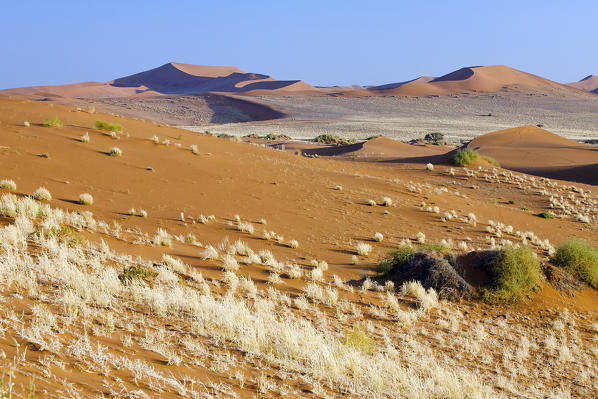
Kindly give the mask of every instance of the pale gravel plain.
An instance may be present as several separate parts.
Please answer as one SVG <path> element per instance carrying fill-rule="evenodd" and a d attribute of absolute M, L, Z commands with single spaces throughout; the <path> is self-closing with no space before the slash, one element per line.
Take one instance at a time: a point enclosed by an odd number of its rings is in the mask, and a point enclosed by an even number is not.
<path fill-rule="evenodd" d="M 258 122 L 207 123 L 181 127 L 194 131 L 202 132 L 207 130 L 213 133 L 224 133 L 241 136 L 253 133 L 263 135 L 270 133 L 284 134 L 299 139 L 309 139 L 326 132 L 348 138 L 362 139 L 378 134 L 404 141 L 421 137 L 430 132 L 443 132 L 448 142 L 456 144 L 489 132 L 517 126 L 541 124 L 545 128 L 562 136 L 577 140 L 598 139 L 598 96 L 587 94 L 557 94 L 501 92 L 500 93 L 469 95 L 464 94 L 442 97 L 394 97 L 272 96 L 240 97 L 285 111 L 289 115 L 282 119 Z M 223 116 L 217 116 L 219 121 L 236 119 Z"/>

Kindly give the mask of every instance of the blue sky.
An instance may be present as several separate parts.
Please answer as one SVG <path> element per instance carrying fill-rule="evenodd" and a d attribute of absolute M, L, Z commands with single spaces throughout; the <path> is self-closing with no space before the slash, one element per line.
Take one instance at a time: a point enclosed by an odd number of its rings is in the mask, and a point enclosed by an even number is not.
<path fill-rule="evenodd" d="M 155 67 L 170 61 L 214 65 L 234 65 L 246 71 L 269 74 L 279 79 L 302 79 L 314 85 L 352 84 L 379 84 L 406 80 L 423 75 L 439 76 L 464 66 L 504 64 L 561 82 L 576 81 L 589 74 L 598 74 L 598 1 L 420 1 L 310 1 L 151 1 L 4 1 L 0 37 L 3 59 L 0 63 L 0 88 L 85 81 L 105 81 Z"/>

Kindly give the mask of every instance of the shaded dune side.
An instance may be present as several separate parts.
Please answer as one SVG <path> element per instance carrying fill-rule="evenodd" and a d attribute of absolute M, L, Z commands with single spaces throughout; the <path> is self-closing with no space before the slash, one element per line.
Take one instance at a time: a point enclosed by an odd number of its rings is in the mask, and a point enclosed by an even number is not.
<path fill-rule="evenodd" d="M 525 126 L 489 133 L 478 137 L 471 141 L 467 147 L 494 158 L 505 168 L 536 175 L 552 178 L 598 185 L 598 148 L 570 140 L 535 126 Z"/>

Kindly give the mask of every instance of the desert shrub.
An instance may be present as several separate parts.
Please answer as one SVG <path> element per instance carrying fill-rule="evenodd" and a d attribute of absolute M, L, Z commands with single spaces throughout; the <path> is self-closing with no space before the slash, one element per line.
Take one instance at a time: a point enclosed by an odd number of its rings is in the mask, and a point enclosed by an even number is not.
<path fill-rule="evenodd" d="M 387 256 L 378 264 L 376 271 L 383 275 L 387 274 L 393 267 L 397 266 L 399 267 L 408 263 L 411 256 L 415 251 L 413 247 L 409 245 L 404 244 L 394 248 L 388 252 Z"/>
<path fill-rule="evenodd" d="M 109 131 L 122 132 L 122 125 L 115 123 L 111 123 L 100 120 L 96 120 L 94 125 L 96 129 L 101 130 Z"/>
<path fill-rule="evenodd" d="M 87 193 L 82 193 L 79 197 L 79 203 L 83 205 L 92 205 L 93 203 L 93 198 L 91 194 Z"/>
<path fill-rule="evenodd" d="M 0 189 L 7 189 L 13 191 L 15 191 L 17 187 L 15 182 L 12 180 L 0 180 Z"/>
<path fill-rule="evenodd" d="M 328 134 L 322 134 L 312 139 L 316 142 L 326 144 L 343 145 L 350 144 L 354 142 L 354 140 L 350 139 L 345 139 L 340 137 L 336 135 Z"/>
<path fill-rule="evenodd" d="M 370 244 L 360 242 L 360 243 L 357 244 L 356 249 L 357 254 L 361 256 L 368 256 L 370 253 L 372 248 Z"/>
<path fill-rule="evenodd" d="M 479 157 L 478 152 L 474 150 L 465 148 L 466 149 L 459 149 L 453 157 L 453 161 L 456 165 L 461 166 L 465 166 L 470 164 Z"/>
<path fill-rule="evenodd" d="M 554 264 L 563 268 L 571 274 L 595 288 L 598 288 L 598 249 L 594 247 L 585 241 L 581 240 L 571 240 L 557 248 L 557 250 L 551 260 Z"/>
<path fill-rule="evenodd" d="M 491 276 L 491 287 L 483 292 L 482 297 L 483 300 L 490 303 L 503 302 L 510 302 L 518 300 L 524 292 L 528 291 L 536 287 L 540 283 L 541 269 L 541 264 L 529 246 L 524 245 L 506 249 L 500 251 L 496 257 L 489 262 L 489 272 Z"/>
<path fill-rule="evenodd" d="M 122 150 L 117 147 L 110 148 L 109 155 L 114 157 L 118 157 L 122 156 Z"/>
<path fill-rule="evenodd" d="M 88 132 L 87 132 L 82 136 L 81 137 L 80 141 L 84 143 L 89 143 L 90 141 L 90 137 Z"/>
<path fill-rule="evenodd" d="M 40 238 L 48 239 L 52 238 L 56 239 L 60 243 L 65 244 L 70 247 L 74 247 L 80 244 L 81 240 L 75 231 L 70 227 L 64 224 L 60 224 L 47 228 L 43 228 L 37 225 L 33 234 Z"/>
<path fill-rule="evenodd" d="M 431 143 L 435 145 L 439 145 L 444 144 L 444 134 L 438 132 L 434 132 L 432 133 L 428 133 L 424 138 L 425 141 Z"/>
<path fill-rule="evenodd" d="M 52 200 L 52 197 L 49 191 L 45 188 L 44 187 L 40 187 L 34 192 L 33 197 L 35 199 L 39 201 L 44 201 L 42 200 L 48 201 Z"/>
<path fill-rule="evenodd" d="M 377 242 L 381 242 L 383 241 L 384 237 L 382 233 L 376 232 L 374 235 L 374 240 Z"/>
<path fill-rule="evenodd" d="M 152 270 L 147 269 L 139 265 L 136 265 L 127 267 L 118 275 L 118 279 L 125 285 L 130 283 L 135 280 L 143 280 L 157 277 L 158 273 Z"/>
<path fill-rule="evenodd" d="M 45 120 L 42 124 L 42 126 L 47 127 L 62 127 L 63 125 L 62 121 L 57 117 L 55 115 L 55 117 Z"/>
<path fill-rule="evenodd" d="M 554 214 L 553 214 L 549 212 L 542 212 L 538 214 L 539 217 L 547 219 L 553 219 L 555 217 Z"/>
<path fill-rule="evenodd" d="M 481 158 L 488 162 L 489 163 L 496 167 L 501 167 L 500 163 L 495 159 L 489 156 L 481 155 Z"/>
<path fill-rule="evenodd" d="M 365 330 L 359 326 L 356 326 L 351 329 L 345 330 L 343 339 L 343 343 L 348 347 L 350 347 L 364 353 L 369 353 L 373 352 L 375 348 L 374 344 L 372 340 L 367 334 Z"/>

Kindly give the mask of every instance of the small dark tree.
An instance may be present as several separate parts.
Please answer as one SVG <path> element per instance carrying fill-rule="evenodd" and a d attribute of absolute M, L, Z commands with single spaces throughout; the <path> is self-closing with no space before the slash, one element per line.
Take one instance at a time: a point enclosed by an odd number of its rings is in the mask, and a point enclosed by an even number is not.
<path fill-rule="evenodd" d="M 436 145 L 439 145 L 444 143 L 444 136 L 442 133 L 436 132 L 432 132 L 434 133 L 429 133 L 424 137 L 425 141 L 432 143 Z"/>

